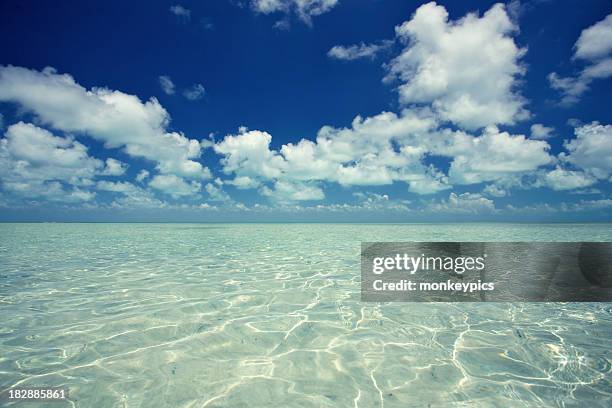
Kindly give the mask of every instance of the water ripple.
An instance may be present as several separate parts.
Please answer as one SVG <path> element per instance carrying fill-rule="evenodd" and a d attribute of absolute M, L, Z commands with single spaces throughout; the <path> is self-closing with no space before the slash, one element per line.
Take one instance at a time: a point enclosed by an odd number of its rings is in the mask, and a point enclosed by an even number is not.
<path fill-rule="evenodd" d="M 69 387 L 70 407 L 309 407 L 536 406 L 576 406 L 607 407 L 612 405 L 611 363 L 612 319 L 610 304 L 506 303 L 443 304 L 405 303 L 380 304 L 359 302 L 359 241 L 498 240 L 612 240 L 610 225 L 305 225 L 5 224 L 0 225 L 0 306 L 4 322 L 0 328 L 0 387 Z"/>

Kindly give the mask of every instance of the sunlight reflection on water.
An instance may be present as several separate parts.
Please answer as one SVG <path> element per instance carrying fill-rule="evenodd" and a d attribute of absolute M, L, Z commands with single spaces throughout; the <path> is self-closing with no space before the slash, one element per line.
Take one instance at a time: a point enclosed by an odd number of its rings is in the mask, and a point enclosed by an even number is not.
<path fill-rule="evenodd" d="M 569 405 L 610 406 L 611 384 L 612 308 L 610 304 L 508 303 L 431 304 L 403 303 L 360 303 L 360 241 L 611 241 L 611 225 L 547 224 L 375 225 L 269 224 L 0 224 L 0 305 L 3 314 L 0 330 L 0 387 L 69 386 L 71 405 L 80 407 L 185 406 L 230 407 L 276 406 L 283 407 L 398 407 L 478 404 L 482 406 L 556 406 Z"/>

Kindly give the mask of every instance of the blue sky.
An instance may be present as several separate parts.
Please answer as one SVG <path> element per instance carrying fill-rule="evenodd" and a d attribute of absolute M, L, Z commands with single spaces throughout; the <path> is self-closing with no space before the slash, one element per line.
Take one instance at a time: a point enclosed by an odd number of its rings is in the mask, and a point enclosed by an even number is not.
<path fill-rule="evenodd" d="M 466 221 L 600 221 L 611 220 L 612 132 L 609 98 L 612 88 L 612 6 L 608 1 L 518 2 L 418 2 L 383 0 L 218 0 L 170 2 L 45 2 L 11 1 L 0 3 L 0 34 L 5 40 L 0 59 L 0 220 L 67 221 L 366 221 L 395 222 Z"/>

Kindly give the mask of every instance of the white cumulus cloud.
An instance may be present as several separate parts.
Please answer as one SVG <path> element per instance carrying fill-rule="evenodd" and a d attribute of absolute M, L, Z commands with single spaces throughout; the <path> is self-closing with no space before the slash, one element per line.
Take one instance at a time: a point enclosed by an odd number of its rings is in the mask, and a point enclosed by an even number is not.
<path fill-rule="evenodd" d="M 223 156 L 221 163 L 226 174 L 235 174 L 236 178 L 229 183 L 245 188 L 252 187 L 263 181 L 285 181 L 291 185 L 307 182 L 335 182 L 345 186 L 356 185 L 382 185 L 400 181 L 408 182 L 410 190 L 423 194 L 435 192 L 447 188 L 444 177 L 434 168 L 422 162 L 427 149 L 422 146 L 410 146 L 408 139 L 414 143 L 418 134 L 425 134 L 434 124 L 431 118 L 406 111 L 401 117 L 389 112 L 365 119 L 356 117 L 351 128 L 322 127 L 315 141 L 303 139 L 296 143 L 284 144 L 278 151 L 269 149 L 272 137 L 268 132 L 243 130 L 237 135 L 228 135 L 214 146 L 215 151 Z M 309 196 L 321 196 L 318 192 Z M 288 185 L 280 184 L 282 188 Z"/>
<path fill-rule="evenodd" d="M 594 60 L 609 55 L 612 51 L 612 14 L 610 14 L 602 20 L 582 31 L 580 36 L 575 45 L 575 58 L 579 58 L 589 60 Z"/>
<path fill-rule="evenodd" d="M 218 201 L 225 202 L 232 201 L 230 197 L 222 188 L 220 184 L 206 183 L 205 189 L 209 196 L 209 201 Z"/>
<path fill-rule="evenodd" d="M 190 19 L 191 17 L 191 10 L 188 9 L 181 5 L 174 5 L 169 8 L 169 11 L 180 19 L 186 21 Z"/>
<path fill-rule="evenodd" d="M 64 201 L 60 195 L 64 194 L 67 201 L 91 200 L 94 194 L 77 188 L 93 185 L 93 178 L 101 172 L 104 166 L 103 162 L 88 155 L 87 147 L 71 138 L 55 136 L 50 132 L 31 124 L 20 122 L 9 127 L 6 132 L 4 138 L 0 139 L 0 178 L 4 190 L 12 191 L 18 195 L 33 197 L 43 197 L 56 201 Z M 64 186 L 73 186 L 73 190 L 66 190 Z"/>
<path fill-rule="evenodd" d="M 142 182 L 150 176 L 150 172 L 148 170 L 144 169 L 140 170 L 136 177 L 136 181 L 141 182 Z"/>
<path fill-rule="evenodd" d="M 493 124 L 512 124 L 529 116 L 524 106 L 525 100 L 516 90 L 517 80 L 526 72 L 519 62 L 526 50 L 515 45 L 512 35 L 518 31 L 502 4 L 496 4 L 481 17 L 472 13 L 456 21 L 449 21 L 448 13 L 444 7 L 432 2 L 419 7 L 411 19 L 396 27 L 396 36 L 407 45 L 402 52 L 388 64 L 389 73 L 386 80 L 397 78 L 402 82 L 398 89 L 401 104 L 430 104 L 443 120 L 452 122 L 466 129 L 474 129 Z"/>
<path fill-rule="evenodd" d="M 565 142 L 564 146 L 569 153 L 561 155 L 562 159 L 584 170 L 600 179 L 608 179 L 612 173 L 612 125 L 602 125 L 596 122 L 575 128 L 575 138 Z"/>
<path fill-rule="evenodd" d="M 101 174 L 109 176 L 120 176 L 124 174 L 128 168 L 127 164 L 113 158 L 107 158 L 105 162 L 106 166 Z"/>
<path fill-rule="evenodd" d="M 534 123 L 530 128 L 531 134 L 531 138 L 534 139 L 538 139 L 543 140 L 551 138 L 553 136 L 554 128 L 545 126 L 544 125 L 539 123 Z"/>
<path fill-rule="evenodd" d="M 184 90 L 183 95 L 183 96 L 189 100 L 193 101 L 201 99 L 205 94 L 205 89 L 203 85 L 199 84 L 195 84 L 190 87 Z"/>
<path fill-rule="evenodd" d="M 222 156 L 221 161 L 224 172 L 236 178 L 227 182 L 243 188 L 250 188 L 271 182 L 285 181 L 290 185 L 297 183 L 337 183 L 344 186 L 364 186 L 387 185 L 397 182 L 407 183 L 409 191 L 419 194 L 430 194 L 451 188 L 453 184 L 473 184 L 511 179 L 534 172 L 554 162 L 547 142 L 499 131 L 496 126 L 488 126 L 478 137 L 464 132 L 438 128 L 435 116 L 427 110 L 420 111 L 404 110 L 400 116 L 387 111 L 369 118 L 356 117 L 350 128 L 321 127 L 314 141 L 306 139 L 282 145 L 278 150 L 271 149 L 272 136 L 268 132 L 243 130 L 237 135 L 229 135 L 214 145 L 214 150 Z M 447 175 L 428 160 L 437 156 L 450 159 L 450 168 Z M 260 189 L 270 195 L 270 189 Z"/>
<path fill-rule="evenodd" d="M 163 75 L 158 77 L 158 79 L 160 86 L 165 94 L 170 95 L 174 94 L 175 92 L 175 86 L 173 82 L 169 76 Z"/>
<path fill-rule="evenodd" d="M 305 23 L 310 24 L 312 23 L 312 17 L 320 15 L 329 11 L 337 5 L 339 1 L 337 0 L 251 0 L 251 7 L 257 12 L 265 14 L 278 13 L 278 12 L 286 14 L 292 13 L 296 13 Z"/>
<path fill-rule="evenodd" d="M 327 54 L 330 58 L 342 60 L 354 60 L 364 58 L 374 58 L 379 53 L 389 48 L 394 42 L 390 40 L 386 40 L 378 43 L 366 44 L 362 43 L 355 45 L 346 46 L 338 45 L 332 47 Z"/>
<path fill-rule="evenodd" d="M 301 201 L 321 200 L 325 198 L 324 192 L 318 186 L 297 182 L 291 182 L 284 180 L 277 180 L 274 184 L 272 189 L 266 186 L 262 187 L 262 194 L 280 202 Z"/>
<path fill-rule="evenodd" d="M 451 192 L 447 200 L 443 200 L 429 205 L 428 210 L 438 213 L 466 213 L 471 214 L 490 213 L 495 211 L 495 206 L 494 201 L 479 194 L 469 193 L 458 194 Z"/>
<path fill-rule="evenodd" d="M 103 142 L 106 148 L 122 148 L 130 156 L 143 158 L 156 162 L 158 172 L 199 179 L 210 178 L 210 171 L 196 160 L 200 157 L 201 150 L 200 143 L 180 133 L 167 131 L 170 118 L 168 113 L 154 97 L 143 103 L 138 97 L 105 88 L 93 88 L 88 90 L 80 85 L 68 74 L 58 74 L 52 67 L 39 71 L 11 66 L 0 66 L 0 100 L 19 104 L 23 109 L 35 114 L 40 122 L 65 132 L 78 133 L 92 137 Z"/>
<path fill-rule="evenodd" d="M 500 132 L 494 125 L 486 128 L 480 136 L 476 137 L 460 132 L 446 132 L 449 138 L 438 147 L 439 153 L 453 158 L 450 166 L 449 175 L 451 182 L 459 184 L 472 184 L 503 179 L 518 174 L 534 171 L 540 167 L 553 163 L 553 158 L 548 152 L 550 147 L 545 141 L 531 140 L 522 135 L 512 135 L 507 132 Z"/>
<path fill-rule="evenodd" d="M 246 176 L 242 176 L 238 177 L 233 178 L 235 179 L 225 181 L 226 184 L 232 185 L 237 188 L 240 189 L 250 189 L 259 187 L 260 183 L 256 180 L 250 177 Z"/>
<path fill-rule="evenodd" d="M 192 181 L 187 181 L 182 178 L 172 174 L 162 174 L 154 176 L 149 182 L 148 185 L 153 188 L 163 192 L 175 198 L 186 196 L 192 196 L 198 194 L 201 189 L 201 183 L 194 180 Z"/>
<path fill-rule="evenodd" d="M 128 182 L 115 182 L 103 180 L 96 183 L 96 187 L 98 190 L 129 194 L 139 189 L 138 187 Z"/>
<path fill-rule="evenodd" d="M 612 33 L 612 13 L 602 20 L 583 30 L 574 47 L 575 51 L 573 59 L 586 62 L 586 67 L 575 76 L 563 77 L 554 72 L 549 74 L 548 78 L 552 88 L 557 90 L 562 94 L 561 104 L 566 106 L 577 103 L 582 95 L 589 89 L 592 82 L 598 79 L 604 79 L 612 76 Z"/>
<path fill-rule="evenodd" d="M 597 180 L 594 176 L 578 171 L 567 170 L 557 166 L 555 169 L 545 174 L 545 180 L 548 186 L 554 190 L 560 191 L 561 190 L 571 190 L 590 186 L 597 182 Z"/>

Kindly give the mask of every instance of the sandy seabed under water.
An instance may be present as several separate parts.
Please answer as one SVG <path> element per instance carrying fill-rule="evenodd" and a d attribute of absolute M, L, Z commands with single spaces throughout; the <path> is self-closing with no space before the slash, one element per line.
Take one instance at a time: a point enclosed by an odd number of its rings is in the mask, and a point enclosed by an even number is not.
<path fill-rule="evenodd" d="M 366 303 L 360 301 L 360 241 L 612 241 L 611 224 L 407 224 L 403 225 L 303 224 L 0 224 L 0 391 L 13 387 L 68 387 L 70 400 L 47 405 L 86 407 L 518 407 L 608 407 L 612 405 L 611 360 L 612 339 L 612 304 L 604 303 Z M 42 407 L 41 402 L 1 402 L 9 407 Z"/>

